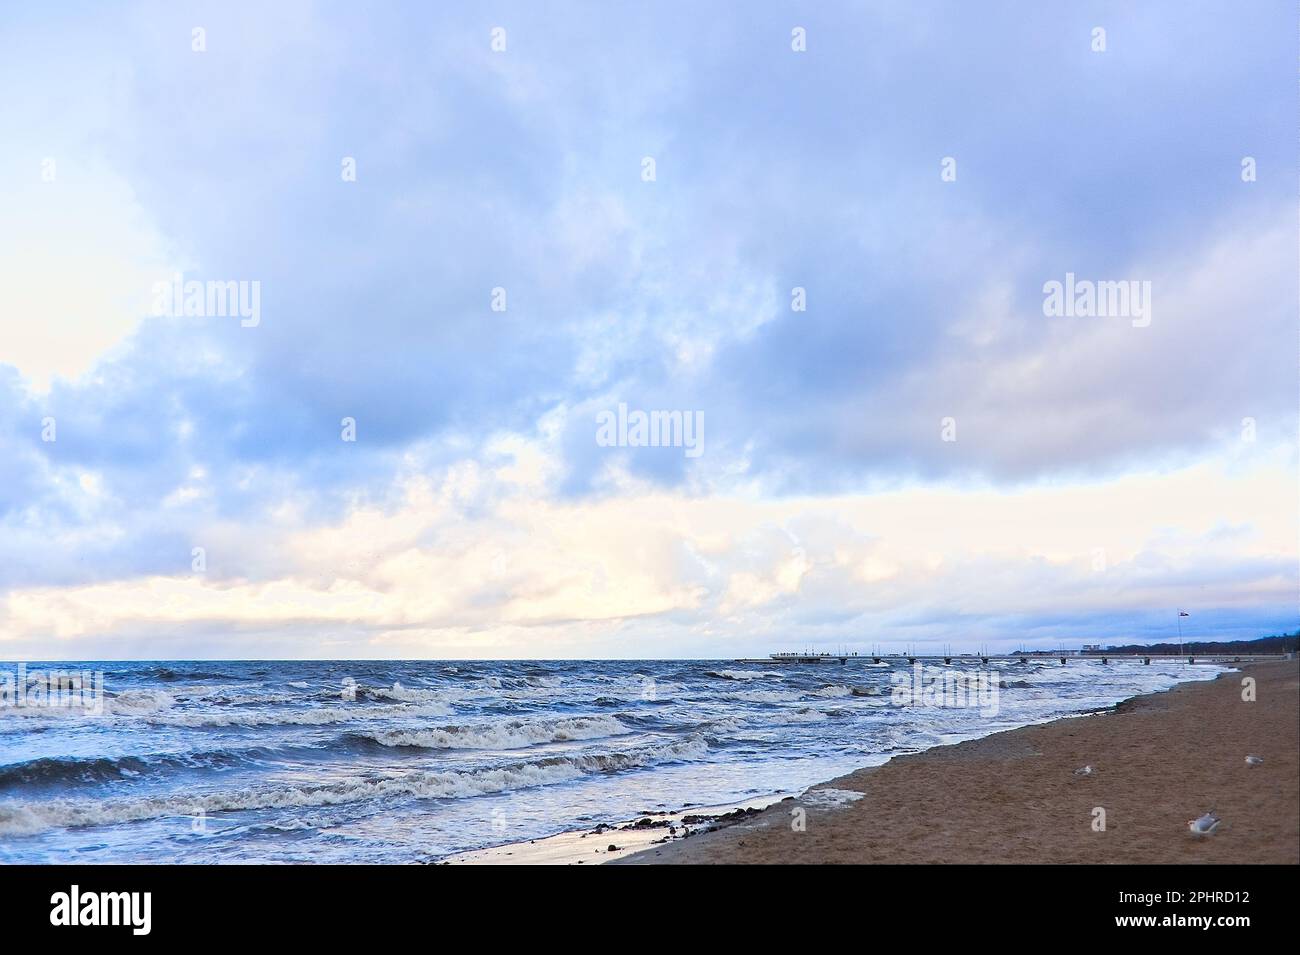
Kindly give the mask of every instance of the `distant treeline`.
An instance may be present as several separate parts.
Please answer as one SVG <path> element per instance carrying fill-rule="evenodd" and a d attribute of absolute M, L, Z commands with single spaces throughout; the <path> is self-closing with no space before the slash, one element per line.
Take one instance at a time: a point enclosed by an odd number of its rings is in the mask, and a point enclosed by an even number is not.
<path fill-rule="evenodd" d="M 1290 634 L 1264 637 L 1259 639 L 1214 642 L 1190 641 L 1180 644 L 1167 641 L 1159 644 L 1135 644 L 1104 647 L 1105 652 L 1116 654 L 1169 653 L 1181 646 L 1183 652 L 1189 654 L 1208 654 L 1235 653 L 1250 654 L 1296 652 L 1300 646 L 1300 631 Z M 1035 650 L 1022 652 L 1037 655 L 1052 655 L 1054 651 Z"/>

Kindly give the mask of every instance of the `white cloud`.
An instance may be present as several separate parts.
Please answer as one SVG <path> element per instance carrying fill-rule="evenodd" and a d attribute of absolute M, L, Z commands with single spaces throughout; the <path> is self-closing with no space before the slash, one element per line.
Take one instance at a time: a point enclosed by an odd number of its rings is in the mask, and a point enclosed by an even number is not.
<path fill-rule="evenodd" d="M 25 177 L 9 176 L 0 181 L 0 206 L 6 213 L 0 220 L 0 307 L 5 329 L 0 361 L 15 365 L 39 390 L 47 389 L 54 375 L 75 379 L 126 337 L 151 313 L 153 282 L 167 279 L 178 266 L 175 252 L 150 223 L 128 183 L 102 164 L 67 155 L 56 157 L 54 182 L 41 182 L 39 167 L 33 166 Z"/>
<path fill-rule="evenodd" d="M 674 645 L 691 645 L 683 632 L 734 643 L 827 638 L 865 643 L 884 638 L 906 616 L 963 615 L 979 621 L 980 635 L 1019 642 L 1020 632 L 1000 632 L 986 621 L 1006 616 L 1141 612 L 1183 604 L 1253 607 L 1283 604 L 1294 595 L 1295 531 L 1275 518 L 1294 502 L 1295 462 L 1290 450 L 1225 451 L 1217 459 L 1171 473 L 1137 473 L 1110 481 L 1007 492 L 936 486 L 873 495 L 769 500 L 687 496 L 642 488 L 605 501 L 559 501 L 532 482 L 502 482 L 476 465 L 454 465 L 438 480 L 407 478 L 393 508 L 358 507 L 335 525 L 284 527 L 280 568 L 264 581 L 222 576 L 145 577 L 81 586 L 13 590 L 0 607 L 0 639 L 17 655 L 113 656 L 117 648 L 151 630 L 171 632 L 173 653 L 212 652 L 211 632 L 275 631 L 298 654 L 311 655 L 322 632 L 342 634 L 339 647 L 358 654 L 438 656 L 478 646 L 506 656 L 645 655 L 662 644 L 623 642 L 629 627 L 644 634 L 675 628 Z M 262 548 L 264 538 L 228 527 L 220 549 L 228 566 L 243 565 L 240 549 Z M 816 622 L 827 617 L 852 621 L 849 630 L 829 632 Z M 972 634 L 948 631 L 948 642 L 958 643 Z M 190 629 L 201 635 L 202 647 L 187 644 Z"/>

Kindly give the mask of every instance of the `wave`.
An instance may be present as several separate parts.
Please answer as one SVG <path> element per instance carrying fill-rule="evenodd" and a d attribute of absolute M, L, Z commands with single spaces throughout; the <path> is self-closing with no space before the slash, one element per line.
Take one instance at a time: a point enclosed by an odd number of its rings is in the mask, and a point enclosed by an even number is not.
<path fill-rule="evenodd" d="M 0 717 L 7 719 L 21 719 L 25 724 L 0 728 L 1 732 L 24 732 L 32 729 L 29 723 L 33 721 L 46 720 L 53 721 L 82 719 L 102 716 L 102 711 L 94 707 L 72 706 L 45 706 L 0 704 Z"/>
<path fill-rule="evenodd" d="M 105 711 L 112 715 L 136 716 L 154 713 L 169 709 L 174 705 L 175 699 L 171 694 L 162 690 L 146 689 L 125 690 L 117 694 L 109 695 L 105 702 Z"/>
<path fill-rule="evenodd" d="M 396 682 L 390 687 L 385 687 L 358 689 L 358 697 L 362 696 L 375 699 L 384 699 L 402 702 L 443 702 L 447 699 L 445 691 L 404 687 L 400 682 Z"/>
<path fill-rule="evenodd" d="M 138 776 L 147 771 L 146 761 L 137 757 L 108 758 L 44 757 L 6 766 L 0 769 L 0 790 L 27 785 L 45 785 L 69 782 L 93 783 Z"/>
<path fill-rule="evenodd" d="M 535 695 L 537 690 L 548 690 L 563 689 L 568 685 L 562 677 L 553 675 L 533 675 L 520 676 L 500 675 L 490 675 L 472 678 L 467 684 L 463 684 L 462 692 L 480 694 L 485 690 L 500 693 L 504 698 L 520 692 Z"/>
<path fill-rule="evenodd" d="M 789 723 L 808 723 L 823 722 L 828 718 L 828 714 L 816 709 L 810 707 L 807 707 L 782 714 L 782 722 Z"/>
<path fill-rule="evenodd" d="M 220 749 L 206 752 L 93 757 L 42 757 L 0 767 L 0 790 L 25 786 L 52 786 L 70 783 L 91 784 L 136 778 L 151 773 L 168 772 L 180 769 L 212 769 L 229 767 L 250 761 L 260 756 L 269 758 L 275 754 L 271 748 L 254 747 L 243 750 Z"/>
<path fill-rule="evenodd" d="M 711 720 L 702 726 L 713 738 L 722 739 L 728 735 L 740 733 L 748 727 L 748 722 L 737 716 L 730 716 Z"/>
<path fill-rule="evenodd" d="M 615 717 L 596 716 L 534 721 L 511 720 L 507 722 L 460 726 L 450 726 L 427 729 L 396 729 L 352 735 L 391 747 L 413 747 L 433 749 L 507 749 L 522 748 L 543 743 L 593 739 L 624 734 L 632 731 Z"/>
<path fill-rule="evenodd" d="M 452 708 L 442 703 L 369 705 L 353 703 L 340 703 L 334 706 L 318 706 L 310 709 L 230 710 L 175 711 L 151 714 L 144 717 L 145 721 L 160 725 L 190 727 L 258 727 L 284 725 L 324 725 L 362 720 L 416 717 L 444 717 L 451 714 Z"/>
<path fill-rule="evenodd" d="M 168 709 L 174 705 L 175 699 L 165 690 L 137 689 L 114 693 L 106 690 L 102 697 L 85 705 L 28 705 L 24 706 L 0 705 L 0 715 L 29 719 L 66 720 L 81 718 L 97 718 L 105 715 L 123 717 L 140 717 Z"/>
<path fill-rule="evenodd" d="M 46 829 L 109 825 L 166 817 L 191 817 L 222 812 L 329 806 L 375 799 L 410 798 L 467 798 L 565 782 L 589 775 L 614 773 L 705 758 L 709 747 L 702 737 L 695 736 L 665 744 L 657 744 L 625 752 L 550 757 L 506 766 L 459 772 L 407 772 L 396 775 L 351 779 L 323 785 L 284 786 L 213 793 L 86 801 L 68 799 L 0 802 L 0 836 L 32 835 Z"/>
<path fill-rule="evenodd" d="M 725 680 L 744 681 L 758 679 L 774 679 L 781 680 L 786 679 L 782 673 L 768 671 L 725 670 L 705 671 L 705 676 Z"/>
<path fill-rule="evenodd" d="M 165 682 L 170 682 L 186 680 L 210 680 L 214 679 L 229 680 L 245 680 L 249 678 L 233 674 L 211 671 L 198 670 L 194 671 L 180 671 L 165 667 L 155 667 L 139 671 L 126 671 L 130 677 L 138 677 L 151 678 Z"/>
<path fill-rule="evenodd" d="M 782 690 L 747 690 L 720 694 L 717 699 L 745 703 L 764 703 L 771 704 L 797 701 L 803 698 L 806 694 L 800 691 Z"/>
<path fill-rule="evenodd" d="M 738 690 L 717 695 L 719 699 L 745 703 L 756 703 L 771 704 L 795 702 L 809 698 L 840 698 L 854 695 L 853 687 L 841 684 L 829 684 L 814 690 L 776 689 L 766 689 Z"/>
<path fill-rule="evenodd" d="M 524 684 L 529 687 L 542 688 L 560 688 L 565 684 L 559 676 L 541 675 L 529 675 L 524 678 Z"/>

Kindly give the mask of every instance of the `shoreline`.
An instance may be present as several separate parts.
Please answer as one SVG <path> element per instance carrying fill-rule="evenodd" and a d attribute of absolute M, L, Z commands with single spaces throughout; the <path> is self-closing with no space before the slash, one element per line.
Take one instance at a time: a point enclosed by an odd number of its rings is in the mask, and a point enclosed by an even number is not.
<path fill-rule="evenodd" d="M 1167 690 L 1131 697 L 1107 709 L 1024 726 L 897 757 L 814 786 L 798 797 L 789 797 L 732 824 L 607 861 L 611 864 L 934 863 L 1300 863 L 1300 664 L 1293 660 L 1242 664 L 1210 680 L 1181 683 Z M 1224 821 L 1212 836 L 1193 836 L 1185 822 L 1213 809 Z M 1255 680 L 1255 701 L 1242 700 L 1246 678 Z M 1249 767 L 1246 755 L 1263 756 L 1263 763 Z"/>
<path fill-rule="evenodd" d="M 944 743 L 916 752 L 894 755 L 883 763 L 863 766 L 836 778 L 814 784 L 796 795 L 787 795 L 791 790 L 754 797 L 740 802 L 710 806 L 689 805 L 677 811 L 648 811 L 636 817 L 594 827 L 566 830 L 547 836 L 460 852 L 435 860 L 432 864 L 649 864 L 673 862 L 709 862 L 714 842 L 726 842 L 733 827 L 746 831 L 771 826 L 775 814 L 785 826 L 790 808 L 798 806 L 818 815 L 847 806 L 861 798 L 861 790 L 850 782 L 861 775 L 910 760 L 926 759 L 936 752 L 980 746 L 994 740 L 1032 730 L 1102 718 L 1146 700 L 1159 698 L 1189 687 L 1222 686 L 1225 679 L 1262 664 L 1241 663 L 1209 680 L 1189 681 L 1164 690 L 1126 698 L 1108 706 L 1086 710 L 954 742 Z M 1297 667 L 1294 662 L 1268 662 L 1264 667 Z M 768 861 L 761 859 L 729 859 L 725 861 Z"/>
<path fill-rule="evenodd" d="M 604 864 L 660 845 L 687 838 L 748 818 L 783 799 L 780 793 L 722 805 L 685 807 L 681 810 L 648 812 L 630 820 L 583 829 L 567 830 L 547 836 L 455 853 L 431 863 L 439 865 L 470 865 L 501 864 L 524 865 L 549 864 L 561 865 Z"/>

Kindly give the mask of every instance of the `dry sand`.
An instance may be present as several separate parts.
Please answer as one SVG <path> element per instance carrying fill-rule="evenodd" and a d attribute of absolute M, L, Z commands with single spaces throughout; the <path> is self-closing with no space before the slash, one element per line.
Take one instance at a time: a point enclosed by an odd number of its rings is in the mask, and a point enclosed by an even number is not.
<path fill-rule="evenodd" d="M 1300 863 L 1300 664 L 1291 661 L 1246 664 L 1210 682 L 1182 684 L 1167 692 L 1134 698 L 1105 713 L 1017 729 L 892 760 L 882 766 L 858 771 L 778 803 L 743 822 L 608 862 L 615 863 Z M 1216 834 L 1199 838 L 1187 830 L 1186 821 L 1212 809 L 1224 820 Z M 1243 702 L 1243 678 L 1256 679 L 1256 702 Z M 792 831 L 795 808 L 805 809 L 806 831 Z M 1105 832 L 1093 831 L 1095 807 L 1105 809 Z M 1249 768 L 1247 754 L 1262 756 L 1263 764 Z M 1096 770 L 1087 777 L 1073 772 L 1087 764 Z"/>

